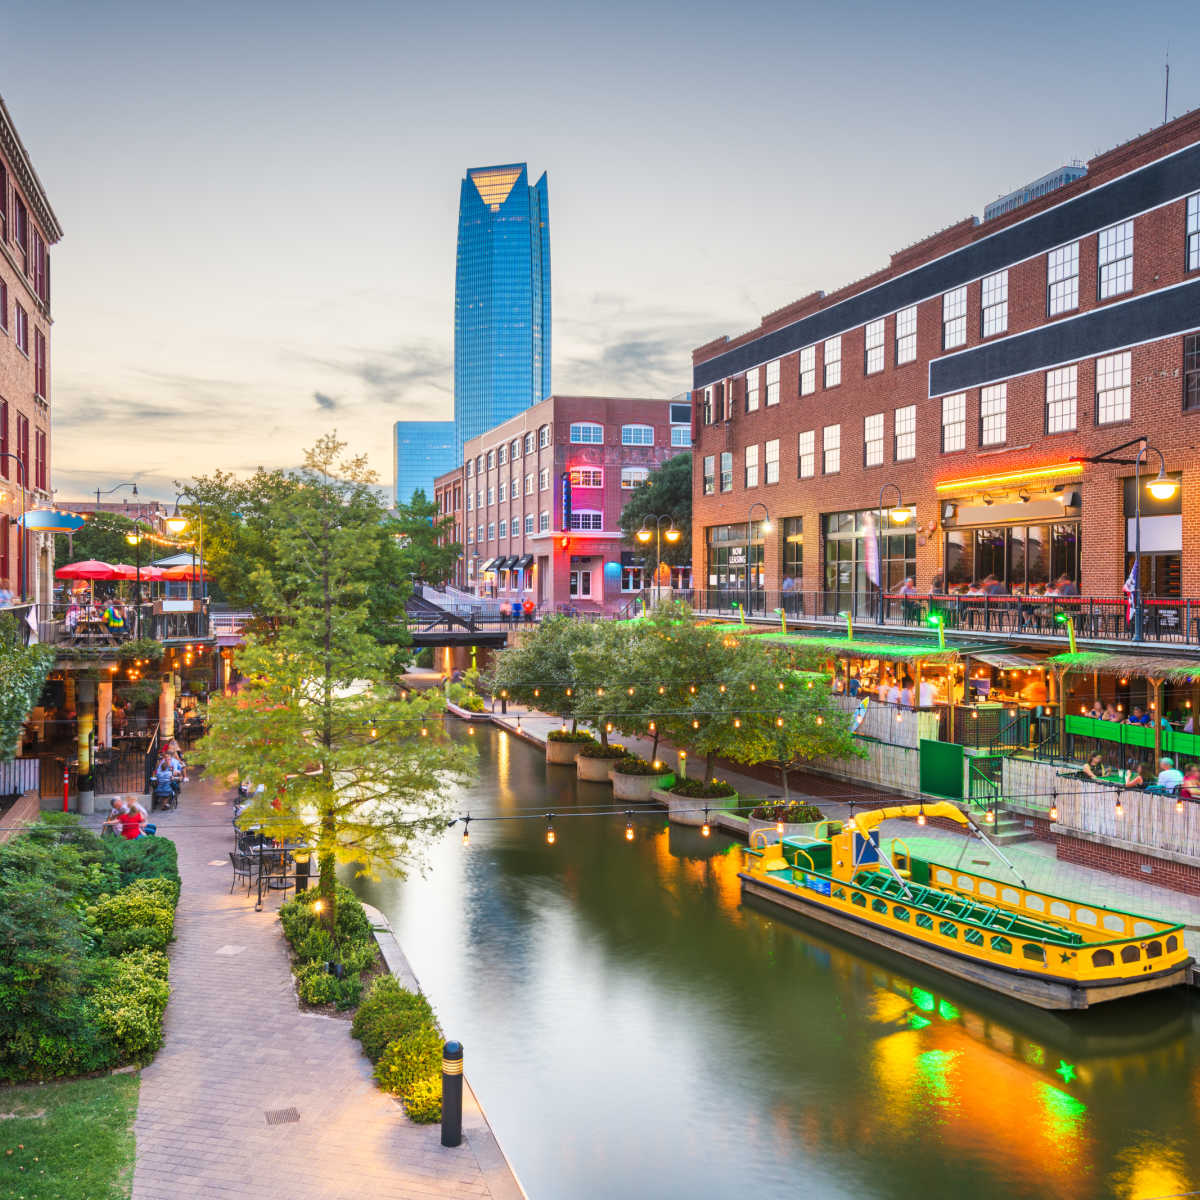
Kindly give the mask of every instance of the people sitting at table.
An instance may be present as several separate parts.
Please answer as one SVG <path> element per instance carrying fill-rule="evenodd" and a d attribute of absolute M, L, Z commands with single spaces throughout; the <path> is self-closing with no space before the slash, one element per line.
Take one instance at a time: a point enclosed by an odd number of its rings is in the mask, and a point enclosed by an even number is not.
<path fill-rule="evenodd" d="M 1089 718 L 1094 719 L 1102 719 L 1104 712 L 1103 704 L 1097 699 L 1085 715 Z"/>
<path fill-rule="evenodd" d="M 1055 587 L 1055 595 L 1062 597 L 1074 596 L 1076 597 L 1080 595 L 1078 587 L 1069 575 L 1063 574 L 1057 579 Z"/>
<path fill-rule="evenodd" d="M 1139 705 L 1135 705 L 1132 710 L 1126 722 L 1132 725 L 1150 725 L 1150 716 Z"/>
<path fill-rule="evenodd" d="M 1106 721 L 1119 722 L 1123 719 L 1113 703 L 1110 702 L 1105 705 L 1101 719 Z"/>
<path fill-rule="evenodd" d="M 1145 787 L 1154 774 L 1148 762 L 1139 762 L 1135 770 L 1126 771 L 1125 786 L 1129 788 L 1138 788 Z"/>
<path fill-rule="evenodd" d="M 1165 713 L 1159 717 L 1159 725 L 1161 729 L 1168 732 L 1173 731 L 1173 725 L 1169 718 Z"/>
<path fill-rule="evenodd" d="M 1184 776 L 1175 766 L 1173 759 L 1165 757 L 1160 760 L 1160 771 L 1156 780 L 1156 786 L 1174 792 L 1182 784 Z"/>
<path fill-rule="evenodd" d="M 122 609 L 111 601 L 105 607 L 101 619 L 103 623 L 111 633 L 115 634 L 125 630 L 125 619 Z"/>
<path fill-rule="evenodd" d="M 1090 757 L 1081 770 L 1082 775 L 1092 780 L 1099 782 L 1104 782 L 1104 768 L 1103 755 L 1097 752 Z"/>

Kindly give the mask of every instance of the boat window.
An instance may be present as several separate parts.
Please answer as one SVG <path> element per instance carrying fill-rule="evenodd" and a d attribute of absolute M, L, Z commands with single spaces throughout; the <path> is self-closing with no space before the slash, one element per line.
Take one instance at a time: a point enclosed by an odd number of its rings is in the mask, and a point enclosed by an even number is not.
<path fill-rule="evenodd" d="M 833 897 L 844 901 L 846 897 L 846 893 L 844 889 L 839 888 L 834 890 Z"/>
<path fill-rule="evenodd" d="M 1070 906 L 1063 902 L 1059 901 L 1053 901 L 1050 906 L 1050 913 L 1054 916 L 1064 919 L 1070 919 Z"/>
<path fill-rule="evenodd" d="M 1138 947 L 1134 945 L 1126 945 L 1121 952 L 1121 962 L 1130 963 L 1138 961 L 1140 955 L 1140 951 Z"/>
<path fill-rule="evenodd" d="M 961 874 L 957 876 L 956 885 L 960 890 L 966 891 L 970 891 L 974 890 L 974 881 L 968 876 Z"/>
<path fill-rule="evenodd" d="M 895 919 L 906 922 L 911 918 L 908 910 L 900 906 L 894 906 L 892 912 Z"/>
<path fill-rule="evenodd" d="M 935 871 L 935 880 L 940 883 L 950 884 L 952 880 L 952 874 L 948 871 L 940 869 Z"/>
<path fill-rule="evenodd" d="M 1097 924 L 1098 920 L 1097 914 L 1091 910 L 1086 908 L 1077 908 L 1075 915 L 1075 920 L 1079 923 L 1094 926 Z"/>
<path fill-rule="evenodd" d="M 1140 937 L 1144 937 L 1155 932 L 1155 927 L 1145 921 L 1136 921 L 1133 926 L 1133 935 Z"/>
<path fill-rule="evenodd" d="M 1020 895 L 1014 888 L 1006 887 L 1001 891 L 1001 898 L 1004 903 L 1015 905 L 1020 904 Z"/>
<path fill-rule="evenodd" d="M 1126 925 L 1124 918 L 1116 914 L 1108 913 L 1103 916 L 1102 921 L 1103 927 L 1107 930 L 1119 933 L 1124 933 Z"/>
<path fill-rule="evenodd" d="M 1022 947 L 1022 952 L 1025 959 L 1045 963 L 1045 950 L 1042 945 L 1030 943 L 1025 943 Z"/>
<path fill-rule="evenodd" d="M 984 941 L 984 935 L 981 930 L 971 927 L 967 927 L 964 931 L 964 941 L 973 946 L 982 946 Z"/>
<path fill-rule="evenodd" d="M 1013 948 L 1010 940 L 1000 936 L 992 936 L 990 944 L 992 950 L 999 953 L 1010 954 Z"/>
<path fill-rule="evenodd" d="M 933 929 L 933 918 L 927 914 L 922 912 L 918 912 L 916 919 L 917 926 L 923 929 Z"/>
<path fill-rule="evenodd" d="M 1045 901 L 1039 896 L 1031 894 L 1025 897 L 1024 903 L 1027 908 L 1033 911 L 1045 912 Z"/>
<path fill-rule="evenodd" d="M 1176 951 L 1178 943 L 1175 935 L 1173 934 L 1166 937 L 1166 950 L 1168 953 L 1172 953 Z"/>
<path fill-rule="evenodd" d="M 979 881 L 978 886 L 979 895 L 994 899 L 997 895 L 997 889 L 995 885 L 987 881 Z"/>
<path fill-rule="evenodd" d="M 1161 956 L 1163 952 L 1162 943 L 1156 940 L 1149 942 L 1146 946 L 1145 950 L 1147 958 L 1155 958 Z"/>
<path fill-rule="evenodd" d="M 939 923 L 939 932 L 944 936 L 948 938 L 957 938 L 958 934 L 958 927 L 951 922 L 947 921 L 943 921 Z"/>
<path fill-rule="evenodd" d="M 886 914 L 888 910 L 888 906 L 886 902 L 880 898 L 877 897 L 872 899 L 871 906 L 873 911 L 884 914 Z"/>
<path fill-rule="evenodd" d="M 1115 961 L 1112 951 L 1105 949 L 1101 949 L 1093 952 L 1092 957 L 1092 965 L 1095 967 L 1105 967 L 1112 966 Z"/>
<path fill-rule="evenodd" d="M 851 897 L 851 903 L 856 906 L 865 907 L 866 903 L 866 897 L 860 892 L 854 892 Z"/>

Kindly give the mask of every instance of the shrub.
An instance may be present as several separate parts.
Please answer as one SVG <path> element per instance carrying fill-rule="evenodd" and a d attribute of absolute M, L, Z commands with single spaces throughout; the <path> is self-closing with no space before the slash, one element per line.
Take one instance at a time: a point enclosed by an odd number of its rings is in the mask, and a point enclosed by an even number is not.
<path fill-rule="evenodd" d="M 339 884 L 336 888 L 336 913 L 333 939 L 338 944 L 350 941 L 371 940 L 371 926 L 360 901 L 349 889 Z M 319 919 L 312 906 L 319 897 L 316 889 L 308 889 L 281 906 L 279 915 L 285 936 L 295 950 L 311 929 L 319 927 Z"/>
<path fill-rule="evenodd" d="M 448 685 L 446 696 L 448 700 L 459 707 L 472 712 L 484 712 L 485 705 L 481 697 L 471 688 L 460 682 L 453 682 Z"/>
<path fill-rule="evenodd" d="M 409 1117 L 415 1124 L 440 1123 L 442 1116 L 442 1087 L 440 1078 L 419 1079 L 412 1087 L 404 1099 L 405 1107 Z"/>
<path fill-rule="evenodd" d="M 125 885 L 138 879 L 159 878 L 171 881 L 176 885 L 175 894 L 177 899 L 180 880 L 177 863 L 177 851 L 175 845 L 169 838 L 157 836 L 128 840 L 121 838 L 106 838 L 102 842 L 107 859 L 118 871 L 120 885 Z"/>
<path fill-rule="evenodd" d="M 304 964 L 296 973 L 297 988 L 300 999 L 309 1004 L 334 1004 L 340 1009 L 347 1009 L 355 1006 L 360 1000 L 363 986 L 358 974 L 347 974 L 341 980 L 328 972 L 324 962 Z"/>
<path fill-rule="evenodd" d="M 594 740 L 592 743 L 583 745 L 579 753 L 581 757 L 604 759 L 620 759 L 628 756 L 624 745 L 614 743 L 604 746 Z"/>
<path fill-rule="evenodd" d="M 155 951 L 137 951 L 102 964 L 98 983 L 87 1000 L 91 1022 L 112 1045 L 117 1061 L 147 1061 L 162 1043 L 162 1018 L 169 998 L 166 955 Z"/>
<path fill-rule="evenodd" d="M 432 1080 L 440 1077 L 443 1042 L 440 1033 L 431 1025 L 421 1025 L 390 1042 L 375 1066 L 375 1077 L 382 1087 L 390 1093 L 407 1097 L 421 1080 Z"/>
<path fill-rule="evenodd" d="M 175 887 L 170 881 L 161 879 L 140 879 L 113 894 L 102 896 L 96 904 L 87 910 L 89 919 L 107 953 L 118 954 L 130 949 L 144 948 L 162 950 L 170 940 L 173 929 Z"/>
<path fill-rule="evenodd" d="M 432 1010 L 424 995 L 404 989 L 392 975 L 378 977 L 359 1008 L 353 1022 L 351 1032 L 361 1043 L 364 1054 L 374 1063 L 379 1061 L 389 1043 L 422 1026 L 436 1027 Z"/>
<path fill-rule="evenodd" d="M 585 731 L 580 730 L 572 731 L 559 729 L 550 731 L 547 736 L 548 740 L 556 742 L 575 743 L 585 744 L 592 743 L 599 744 L 593 735 Z"/>
<path fill-rule="evenodd" d="M 680 779 L 669 789 L 672 794 L 690 798 L 709 799 L 725 798 L 737 794 L 734 788 L 725 781 L 715 779 L 710 782 L 692 779 Z"/>
<path fill-rule="evenodd" d="M 615 763 L 613 769 L 616 773 L 634 776 L 665 776 L 672 773 L 669 768 L 660 762 L 657 766 L 637 756 L 626 756 Z"/>
<path fill-rule="evenodd" d="M 798 824 L 819 822 L 824 819 L 821 810 L 814 805 L 796 801 L 790 801 L 786 803 L 770 804 L 761 804 L 752 809 L 750 816 L 754 819 Z"/>

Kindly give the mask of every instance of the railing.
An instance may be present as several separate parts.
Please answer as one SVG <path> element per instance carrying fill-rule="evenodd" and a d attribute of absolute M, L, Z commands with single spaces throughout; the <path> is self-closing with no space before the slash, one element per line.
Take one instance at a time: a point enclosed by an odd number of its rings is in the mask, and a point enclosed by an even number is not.
<path fill-rule="evenodd" d="M 114 647 L 138 637 L 163 641 L 203 641 L 212 635 L 208 611 L 161 611 L 161 605 L 154 603 L 114 605 L 116 619 L 104 617 L 109 606 L 66 603 L 61 601 L 50 604 L 25 605 L 15 610 L 24 639 L 28 642 L 33 640 L 35 625 L 37 641 L 58 647 L 87 648 Z"/>
<path fill-rule="evenodd" d="M 1002 755 L 975 755 L 968 758 L 968 797 L 972 803 L 979 807 L 990 808 L 1002 797 L 1003 790 L 1002 777 Z"/>
<path fill-rule="evenodd" d="M 16 759 L 0 763 L 0 798 L 18 796 L 29 790 L 40 790 L 40 760 L 34 757 Z"/>
<path fill-rule="evenodd" d="M 144 793 L 150 790 L 149 783 L 158 759 L 160 744 L 159 726 L 156 722 L 150 731 L 145 747 L 138 746 L 106 752 L 102 747 L 96 753 L 96 760 L 93 770 L 93 786 L 96 793 L 107 794 L 125 792 Z"/>

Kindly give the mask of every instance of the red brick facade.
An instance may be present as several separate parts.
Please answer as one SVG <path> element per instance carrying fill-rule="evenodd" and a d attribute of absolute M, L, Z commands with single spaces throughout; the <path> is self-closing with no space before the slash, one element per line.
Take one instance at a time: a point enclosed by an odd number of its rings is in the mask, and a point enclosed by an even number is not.
<path fill-rule="evenodd" d="M 1098 424 L 1095 355 L 1075 356 L 1067 344 L 1053 365 L 1076 366 L 1076 421 L 1071 432 L 1047 433 L 1047 366 L 1031 372 L 990 376 L 1007 387 L 1007 431 L 1001 445 L 981 446 L 981 386 L 967 387 L 965 449 L 942 451 L 942 395 L 931 393 L 930 362 L 1028 331 L 1059 325 L 1102 308 L 1199 280 L 1200 270 L 1188 264 L 1186 231 L 1188 195 L 1200 193 L 1200 181 L 1183 180 L 1185 194 L 1143 209 L 1136 196 L 1102 228 L 1133 220 L 1132 290 L 1098 300 L 1098 229 L 1066 240 L 1078 240 L 1078 304 L 1058 316 L 1048 317 L 1048 252 L 1007 263 L 1007 327 L 991 338 L 982 336 L 982 278 L 966 280 L 966 345 L 943 349 L 943 293 L 917 300 L 916 356 L 897 366 L 895 311 L 884 315 L 883 370 L 865 374 L 865 323 L 841 330 L 841 383 L 825 388 L 823 340 L 814 340 L 815 391 L 800 396 L 800 351 L 778 355 L 779 403 L 767 407 L 761 384 L 757 411 L 747 412 L 745 372 L 713 380 L 710 392 L 711 423 L 705 424 L 705 384 L 716 358 L 947 256 L 1200 143 L 1200 110 L 1092 160 L 1084 177 L 984 224 L 965 220 L 893 256 L 889 267 L 832 295 L 814 294 L 765 317 L 759 328 L 733 339 L 720 339 L 696 350 L 693 553 L 697 588 L 713 586 L 706 557 L 706 528 L 746 523 L 751 504 L 765 503 L 776 529 L 764 538 L 765 586 L 770 592 L 782 584 L 781 518 L 803 518 L 803 591 L 824 588 L 823 515 L 876 507 L 882 485 L 895 483 L 915 512 L 917 590 L 928 591 L 943 567 L 946 502 L 980 513 L 995 505 L 996 526 L 1019 520 L 1018 504 L 1040 505 L 1038 520 L 1053 521 L 1051 503 L 1077 489 L 1080 503 L 1070 510 L 1082 520 L 1081 589 L 1084 594 L 1119 596 L 1126 571 L 1123 538 L 1123 480 L 1130 467 L 1094 464 L 1044 481 L 937 491 L 936 484 L 1066 463 L 1072 456 L 1096 454 L 1142 434 L 1165 453 L 1167 471 L 1182 473 L 1181 589 L 1184 596 L 1200 596 L 1200 409 L 1183 410 L 1184 347 L 1188 332 L 1200 330 L 1200 306 L 1185 330 L 1141 344 L 1111 343 L 1130 354 L 1129 419 Z M 916 405 L 915 456 L 896 461 L 896 409 Z M 883 414 L 883 463 L 864 465 L 864 421 L 872 414 Z M 822 474 L 822 430 L 840 424 L 840 471 Z M 798 434 L 815 431 L 815 476 L 798 479 Z M 772 438 L 779 441 L 779 482 L 765 484 L 761 461 Z M 744 486 L 746 447 L 759 446 L 758 484 Z M 732 453 L 732 490 L 720 492 L 720 455 Z M 705 495 L 703 463 L 714 458 L 716 491 Z M 1155 474 L 1159 459 L 1151 453 L 1146 466 Z"/>

